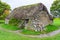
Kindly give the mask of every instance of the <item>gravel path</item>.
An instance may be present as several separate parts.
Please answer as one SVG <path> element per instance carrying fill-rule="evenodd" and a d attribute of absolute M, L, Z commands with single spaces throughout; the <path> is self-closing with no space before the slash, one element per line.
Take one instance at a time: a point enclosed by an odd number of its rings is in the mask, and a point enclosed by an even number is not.
<path fill-rule="evenodd" d="M 60 33 L 60 29 L 52 32 L 46 34 L 34 35 L 27 35 L 19 33 L 22 31 L 20 30 L 14 31 L 5 29 L 0 27 L 0 31 L 1 30 L 14 33 L 22 36 L 33 37 L 41 37 L 39 38 L 46 37 L 50 37 L 55 35 L 59 33 Z"/>

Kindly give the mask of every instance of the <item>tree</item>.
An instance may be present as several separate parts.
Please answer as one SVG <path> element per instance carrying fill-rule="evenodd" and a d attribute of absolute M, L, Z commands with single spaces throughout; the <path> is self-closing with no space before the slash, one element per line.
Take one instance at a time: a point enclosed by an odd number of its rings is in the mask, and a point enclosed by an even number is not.
<path fill-rule="evenodd" d="M 0 17 L 4 12 L 6 10 L 10 10 L 10 5 L 9 5 L 4 2 L 3 2 L 0 0 Z"/>
<path fill-rule="evenodd" d="M 51 12 L 54 17 L 60 17 L 60 0 L 55 0 L 52 5 L 50 9 Z"/>

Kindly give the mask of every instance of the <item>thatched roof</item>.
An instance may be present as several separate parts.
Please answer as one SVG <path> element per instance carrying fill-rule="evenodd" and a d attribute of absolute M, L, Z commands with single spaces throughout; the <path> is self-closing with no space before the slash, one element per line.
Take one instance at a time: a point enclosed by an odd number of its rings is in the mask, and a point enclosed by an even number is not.
<path fill-rule="evenodd" d="M 11 12 L 10 16 L 7 17 L 9 18 L 13 17 L 12 16 L 17 19 L 30 19 L 31 17 L 31 19 L 35 17 L 34 15 L 36 15 L 42 11 L 46 11 L 47 12 L 47 16 L 48 14 L 50 19 L 50 16 L 48 12 L 46 7 L 41 3 L 36 3 L 38 4 L 35 4 L 24 6 L 16 8 Z"/>

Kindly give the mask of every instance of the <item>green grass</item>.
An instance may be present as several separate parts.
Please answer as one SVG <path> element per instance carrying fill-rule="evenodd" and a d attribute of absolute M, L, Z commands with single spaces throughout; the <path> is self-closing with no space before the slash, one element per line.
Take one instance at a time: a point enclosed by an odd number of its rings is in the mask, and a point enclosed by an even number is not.
<path fill-rule="evenodd" d="M 4 21 L 4 20 L 0 20 L 0 24 L 5 22 Z"/>
<path fill-rule="evenodd" d="M 60 34 L 55 35 L 55 36 L 42 38 L 34 38 L 26 36 L 20 35 L 13 33 L 0 30 L 0 40 L 60 40 Z"/>
<path fill-rule="evenodd" d="M 46 30 L 41 32 L 39 31 L 35 32 L 37 31 L 28 30 L 24 29 L 22 31 L 23 34 L 25 34 L 29 35 L 27 34 L 32 35 L 38 35 L 42 33 L 48 33 L 54 31 L 58 29 L 58 27 L 53 25 L 48 25 L 47 27 L 46 25 Z M 5 24 L 0 24 L 0 27 L 10 30 L 19 30 L 21 29 L 17 28 L 17 26 L 14 26 Z"/>
<path fill-rule="evenodd" d="M 55 18 L 53 21 L 53 25 L 60 26 L 60 18 Z"/>
<path fill-rule="evenodd" d="M 16 26 L 14 26 L 7 24 L 0 24 L 0 27 L 10 30 L 18 30 L 20 29 Z"/>
<path fill-rule="evenodd" d="M 10 30 L 18 30 L 20 29 L 16 26 L 10 25 L 11 24 L 7 24 L 3 23 L 6 22 L 4 20 L 0 20 L 0 27 Z"/>
<path fill-rule="evenodd" d="M 43 32 L 37 31 L 38 32 L 29 30 L 23 29 L 22 32 L 24 34 L 35 35 L 37 35 L 47 33 L 54 31 L 58 29 L 59 29 L 59 27 L 52 25 L 48 25 L 44 28 L 46 29 L 42 31 Z"/>
<path fill-rule="evenodd" d="M 22 32 L 23 34 L 30 35 L 38 35 L 42 33 L 38 31 L 37 32 L 32 30 L 23 29 Z"/>
<path fill-rule="evenodd" d="M 59 29 L 57 26 L 52 25 L 48 25 L 44 28 L 47 29 L 41 32 L 40 31 L 38 32 L 33 31 L 24 29 L 22 31 L 23 34 L 26 34 L 29 35 L 27 34 L 32 35 L 38 35 L 44 33 L 48 33 L 56 30 Z M 0 27 L 10 30 L 20 30 L 17 26 L 9 25 L 11 24 L 6 24 L 2 23 L 1 25 L 0 23 Z M 3 22 L 5 21 L 0 21 Z"/>
<path fill-rule="evenodd" d="M 60 28 L 59 27 L 55 25 L 60 25 L 60 18 L 55 18 L 53 21 L 53 25 L 48 25 L 44 28 L 47 29 L 41 32 L 40 31 L 38 32 L 33 31 L 24 29 L 22 31 L 23 34 L 30 35 L 38 35 L 44 33 L 48 33 L 56 30 Z M 3 24 L 0 24 L 1 27 L 9 30 L 21 30 L 16 26 L 15 26 L 8 24 L 10 25 L 5 24 L 1 23 Z M 5 22 L 2 20 L 0 20 L 1 22 Z"/>
<path fill-rule="evenodd" d="M 60 28 L 59 27 L 52 25 L 48 25 L 44 28 L 46 28 L 45 32 L 48 33 L 56 30 Z"/>
<path fill-rule="evenodd" d="M 0 22 L 4 22 L 4 20 L 0 20 Z"/>
<path fill-rule="evenodd" d="M 3 30 L 4 31 L 0 30 L 0 40 L 60 40 L 60 34 L 54 35 L 56 36 L 42 38 L 34 38 L 21 35 L 15 34 L 16 33 L 7 32 Z M 58 29 L 58 27 L 57 26 L 53 26 L 56 25 L 60 25 L 60 19 L 56 20 L 58 19 L 54 19 L 53 22 L 53 23 L 55 25 L 48 25 L 47 24 L 46 28 L 45 32 L 48 32 L 46 33 L 51 32 Z M 5 28 L 9 30 L 19 30 L 19 28 L 15 27 L 17 26 L 7 25 L 3 23 L 1 23 L 0 26 L 0 27 Z M 35 34 L 33 35 L 40 34 L 40 32 L 38 32 L 27 30 L 23 29 L 23 33 L 26 34 L 33 34 L 31 35 Z M 0 22 L 4 22 L 3 20 L 0 20 Z"/>
<path fill-rule="evenodd" d="M 4 24 L 4 20 L 0 20 L 0 27 L 10 30 L 18 30 L 20 29 L 16 26 L 15 26 L 8 24 Z"/>

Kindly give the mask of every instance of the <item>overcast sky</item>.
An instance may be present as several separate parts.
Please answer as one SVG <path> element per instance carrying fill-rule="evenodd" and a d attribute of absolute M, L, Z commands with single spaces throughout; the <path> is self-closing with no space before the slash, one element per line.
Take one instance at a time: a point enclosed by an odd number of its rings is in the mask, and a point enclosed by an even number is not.
<path fill-rule="evenodd" d="M 54 0 L 1 0 L 9 4 L 10 5 L 12 10 L 17 7 L 27 5 L 37 3 L 43 3 L 48 9 L 49 10 L 50 10 L 51 4 L 52 4 Z"/>

